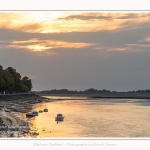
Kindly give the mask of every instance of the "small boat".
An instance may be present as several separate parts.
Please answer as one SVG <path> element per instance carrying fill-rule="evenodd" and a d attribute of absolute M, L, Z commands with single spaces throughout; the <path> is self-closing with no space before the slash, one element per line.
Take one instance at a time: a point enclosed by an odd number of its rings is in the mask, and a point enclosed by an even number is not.
<path fill-rule="evenodd" d="M 46 101 L 45 103 L 45 109 L 42 111 L 47 112 L 48 112 L 48 109 L 46 107 Z"/>
<path fill-rule="evenodd" d="M 39 113 L 43 113 L 43 110 L 39 110 Z"/>
<path fill-rule="evenodd" d="M 56 118 L 55 116 L 55 121 L 63 121 L 64 117 L 63 115 L 59 113 L 60 114 L 57 114 Z"/>
<path fill-rule="evenodd" d="M 47 112 L 48 112 L 48 109 L 46 108 L 42 111 Z"/>
<path fill-rule="evenodd" d="M 38 112 L 34 111 L 35 112 L 27 113 L 26 116 L 29 117 L 33 117 L 38 116 Z"/>
<path fill-rule="evenodd" d="M 49 99 L 44 100 L 47 102 L 51 102 L 51 100 Z"/>

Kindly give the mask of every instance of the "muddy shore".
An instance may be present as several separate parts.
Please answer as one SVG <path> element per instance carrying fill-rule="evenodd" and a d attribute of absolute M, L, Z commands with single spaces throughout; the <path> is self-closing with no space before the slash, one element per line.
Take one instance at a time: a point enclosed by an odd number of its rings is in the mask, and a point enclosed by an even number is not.
<path fill-rule="evenodd" d="M 36 103 L 40 103 L 45 101 L 46 98 L 41 97 L 33 94 L 34 95 L 3 95 L 5 96 L 0 95 L 0 138 L 23 138 L 27 137 L 32 138 L 37 136 L 38 134 L 38 132 L 33 127 L 29 119 L 25 116 L 26 113 L 34 111 L 34 106 Z"/>

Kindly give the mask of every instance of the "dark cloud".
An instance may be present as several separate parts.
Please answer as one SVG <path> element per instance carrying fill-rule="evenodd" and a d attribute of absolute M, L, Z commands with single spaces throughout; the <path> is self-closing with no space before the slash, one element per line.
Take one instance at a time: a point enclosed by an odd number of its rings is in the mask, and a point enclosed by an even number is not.
<path fill-rule="evenodd" d="M 113 18 L 110 16 L 106 16 L 98 15 L 94 13 L 93 15 L 91 12 L 91 15 L 70 15 L 66 17 L 62 18 L 58 18 L 58 20 L 70 20 L 74 19 L 85 20 L 96 20 L 94 19 L 99 20 L 110 20 Z"/>
<path fill-rule="evenodd" d="M 130 14 L 126 14 L 117 18 L 118 19 L 127 19 L 138 18 L 139 17 L 138 14 L 132 13 L 128 13 Z"/>
<path fill-rule="evenodd" d="M 132 19 L 145 17 L 149 17 L 150 15 L 150 13 L 142 13 L 144 14 L 140 13 L 128 13 L 126 14 L 125 14 L 122 16 L 115 18 L 118 19 Z"/>
<path fill-rule="evenodd" d="M 115 19 L 122 19 L 120 20 L 125 19 L 132 19 L 146 17 L 150 17 L 150 13 L 120 13 L 122 14 L 118 17 L 112 16 L 110 13 L 110 16 L 107 12 L 107 16 L 104 16 L 104 12 L 103 15 L 101 12 L 100 14 L 96 13 L 87 13 L 87 14 L 71 15 L 70 15 L 66 17 L 58 18 L 58 20 L 71 20 L 75 19 L 84 20 L 109 20 L 107 21 Z"/>

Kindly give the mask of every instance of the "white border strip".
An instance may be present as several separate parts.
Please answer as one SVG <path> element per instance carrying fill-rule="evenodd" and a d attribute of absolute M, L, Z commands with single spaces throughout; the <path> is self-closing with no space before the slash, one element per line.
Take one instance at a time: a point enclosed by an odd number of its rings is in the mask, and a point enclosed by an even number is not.
<path fill-rule="evenodd" d="M 1 0 L 0 5 L 0 9 L 1 11 L 16 10 L 70 10 L 68 11 L 75 10 L 98 10 L 111 11 L 116 10 L 120 11 L 124 10 L 124 11 L 128 10 L 131 11 L 137 10 L 135 11 L 145 10 L 149 11 L 150 9 L 149 4 L 149 0 L 52 0 L 54 1 L 48 0 L 3 0 L 3 1 Z"/>
<path fill-rule="evenodd" d="M 144 149 L 145 150 L 149 150 L 150 148 L 150 140 L 116 140 L 118 139 L 112 140 L 72 140 L 71 139 L 65 140 L 55 140 L 57 139 L 50 140 L 52 139 L 46 140 L 39 140 L 33 139 L 35 140 L 0 140 L 0 143 L 1 149 L 9 149 L 15 148 L 15 150 L 18 150 L 23 149 L 21 150 L 30 149 L 35 150 L 42 149 L 46 150 L 53 149 L 51 150 L 60 149 L 75 149 L 81 150 L 85 149 L 104 150 L 140 150 Z"/>

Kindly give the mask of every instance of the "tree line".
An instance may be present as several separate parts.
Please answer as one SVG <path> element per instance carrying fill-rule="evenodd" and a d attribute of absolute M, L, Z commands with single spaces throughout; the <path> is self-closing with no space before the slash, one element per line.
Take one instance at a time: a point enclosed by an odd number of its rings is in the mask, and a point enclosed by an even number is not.
<path fill-rule="evenodd" d="M 73 90 L 63 89 L 58 89 L 48 90 L 40 91 L 37 93 L 46 94 L 102 94 L 107 93 L 105 94 L 110 93 L 150 93 L 150 90 L 149 89 L 145 90 L 140 90 L 134 91 L 136 90 L 132 91 L 124 92 L 110 91 L 105 89 L 101 90 L 93 89 L 95 88 L 89 88 L 91 89 L 87 89 L 82 91 Z"/>
<path fill-rule="evenodd" d="M 39 91 L 39 93 L 48 94 L 85 94 L 96 93 L 94 94 L 99 93 L 110 93 L 111 91 L 103 89 L 104 90 L 99 90 L 91 88 L 89 89 L 87 89 L 83 91 L 72 90 L 64 89 L 55 89 L 51 90 Z"/>
<path fill-rule="evenodd" d="M 5 69 L 4 70 L 2 65 L 0 65 L 0 93 L 12 93 L 10 94 L 14 93 L 27 92 L 31 91 L 32 87 L 33 87 L 32 85 L 31 78 L 30 80 L 27 76 L 21 77 L 20 73 L 16 72 L 16 69 L 15 69 L 11 67 L 9 67 Z"/>

